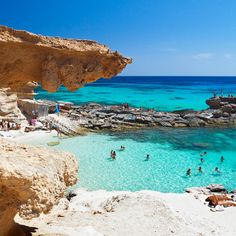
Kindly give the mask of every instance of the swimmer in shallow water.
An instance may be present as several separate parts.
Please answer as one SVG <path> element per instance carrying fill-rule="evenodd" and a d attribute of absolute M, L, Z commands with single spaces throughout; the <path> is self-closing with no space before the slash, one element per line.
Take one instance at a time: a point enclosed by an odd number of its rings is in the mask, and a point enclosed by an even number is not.
<path fill-rule="evenodd" d="M 202 164 L 204 161 L 204 159 L 202 158 L 200 160 Z"/>
<path fill-rule="evenodd" d="M 217 173 L 221 173 L 221 172 L 218 167 L 215 167 L 214 171 Z"/>
<path fill-rule="evenodd" d="M 112 154 L 112 159 L 115 160 L 116 160 L 116 152 L 114 150 Z"/>
<path fill-rule="evenodd" d="M 222 164 L 224 160 L 224 157 L 222 155 L 220 160 Z"/>
<path fill-rule="evenodd" d="M 203 173 L 201 165 L 198 169 L 199 174 L 200 173 Z"/>
<path fill-rule="evenodd" d="M 208 153 L 205 151 L 201 154 L 200 155 L 201 157 L 206 155 Z"/>
<path fill-rule="evenodd" d="M 147 162 L 150 158 L 150 155 L 148 154 L 147 153 L 146 160 Z"/>
<path fill-rule="evenodd" d="M 191 176 L 191 169 L 189 168 L 186 172 L 187 177 L 188 176 Z"/>

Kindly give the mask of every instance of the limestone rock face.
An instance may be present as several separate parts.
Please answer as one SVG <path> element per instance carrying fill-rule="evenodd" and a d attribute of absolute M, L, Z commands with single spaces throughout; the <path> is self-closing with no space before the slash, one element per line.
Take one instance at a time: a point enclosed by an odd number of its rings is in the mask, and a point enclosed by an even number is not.
<path fill-rule="evenodd" d="M 12 93 L 9 89 L 0 89 L 0 118 L 5 117 L 11 119 L 15 119 L 24 120 L 25 118 L 18 107 L 17 102 L 18 99 L 16 93 Z"/>
<path fill-rule="evenodd" d="M 6 140 L 0 138 L 0 157 L 1 155 L 0 169 L 0 235 L 21 235 L 18 228 L 13 219 L 18 212 L 23 219 L 30 219 L 34 217 L 38 217 L 41 213 L 48 213 L 64 194 L 67 187 L 75 184 L 77 180 L 77 171 L 78 165 L 73 155 L 68 153 L 60 153 L 56 151 L 52 152 L 39 147 L 34 147 L 7 142 Z"/>
<path fill-rule="evenodd" d="M 28 82 L 34 81 L 42 84 L 43 89 L 54 93 L 61 85 L 65 85 L 71 92 L 81 87 L 85 84 L 95 81 L 100 78 L 110 78 L 118 74 L 124 69 L 126 65 L 133 61 L 129 58 L 124 57 L 117 52 L 111 52 L 107 46 L 98 43 L 94 41 L 65 39 L 57 37 L 49 37 L 33 34 L 25 31 L 15 30 L 4 26 L 0 26 L 0 87 L 6 88 L 10 87 L 12 91 L 20 92 L 26 87 Z"/>

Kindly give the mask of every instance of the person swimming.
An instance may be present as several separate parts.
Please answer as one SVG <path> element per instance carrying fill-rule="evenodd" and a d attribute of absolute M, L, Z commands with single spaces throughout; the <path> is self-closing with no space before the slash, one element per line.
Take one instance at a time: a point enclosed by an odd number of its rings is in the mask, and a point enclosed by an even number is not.
<path fill-rule="evenodd" d="M 150 155 L 148 154 L 147 153 L 146 160 L 147 162 L 150 158 Z"/>
<path fill-rule="evenodd" d="M 204 161 L 204 159 L 202 158 L 200 160 L 202 164 Z"/>
<path fill-rule="evenodd" d="M 189 168 L 186 172 L 187 177 L 188 176 L 191 176 L 191 169 Z"/>
<path fill-rule="evenodd" d="M 199 174 L 200 173 L 203 173 L 201 165 L 198 169 Z"/>
<path fill-rule="evenodd" d="M 116 152 L 114 150 L 112 154 L 112 159 L 115 160 L 116 160 Z"/>
<path fill-rule="evenodd" d="M 120 149 L 120 151 L 124 151 L 125 150 L 125 146 L 121 146 Z"/>
<path fill-rule="evenodd" d="M 214 171 L 218 173 L 222 173 L 221 172 L 218 167 L 215 167 Z"/>
<path fill-rule="evenodd" d="M 224 157 L 222 155 L 220 160 L 222 164 L 224 160 Z"/>
<path fill-rule="evenodd" d="M 201 157 L 206 155 L 208 153 L 205 151 L 201 154 L 200 155 Z"/>
<path fill-rule="evenodd" d="M 111 158 L 113 154 L 113 150 L 111 150 L 110 154 Z"/>

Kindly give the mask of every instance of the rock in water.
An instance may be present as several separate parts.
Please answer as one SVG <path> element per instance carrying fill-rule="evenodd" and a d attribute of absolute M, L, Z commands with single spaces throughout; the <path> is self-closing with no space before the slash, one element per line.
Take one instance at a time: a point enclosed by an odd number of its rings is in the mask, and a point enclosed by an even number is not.
<path fill-rule="evenodd" d="M 227 193 L 227 191 L 225 187 L 223 185 L 219 184 L 211 184 L 205 188 L 209 189 L 211 192 L 226 193 Z"/>

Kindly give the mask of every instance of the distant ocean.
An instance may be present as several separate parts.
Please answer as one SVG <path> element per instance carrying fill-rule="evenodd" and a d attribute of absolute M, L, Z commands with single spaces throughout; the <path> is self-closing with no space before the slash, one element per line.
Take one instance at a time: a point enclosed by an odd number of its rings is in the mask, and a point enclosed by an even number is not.
<path fill-rule="evenodd" d="M 193 186 L 205 186 L 211 183 L 221 183 L 231 190 L 236 188 L 236 128 L 186 128 L 180 129 L 162 128 L 160 129 L 151 129 L 114 133 L 93 134 L 60 140 L 60 144 L 56 148 L 72 152 L 77 156 L 79 163 L 79 186 L 92 190 L 98 189 L 115 190 L 129 190 L 133 191 L 147 189 L 165 192 L 183 192 L 185 188 Z M 37 98 L 48 99 L 62 101 L 68 101 L 78 104 L 93 102 L 112 104 L 128 103 L 132 106 L 139 107 L 153 108 L 166 111 L 181 109 L 202 109 L 207 108 L 205 101 L 215 92 L 219 94 L 236 94 L 236 77 L 117 77 L 110 80 L 100 80 L 73 93 L 68 92 L 63 86 L 57 93 L 48 93 L 39 88 Z M 48 141 L 55 141 L 57 136 L 49 140 L 37 140 L 35 144 L 47 145 Z M 113 148 L 117 153 L 116 161 L 110 161 L 110 152 Z M 207 151 L 204 164 L 200 162 L 200 155 L 203 151 Z M 187 178 L 185 174 L 188 168 L 192 168 L 192 176 Z M 120 145 L 127 147 L 125 151 L 119 152 Z M 220 169 L 221 174 L 213 172 L 216 166 Z M 198 173 L 198 166 L 202 166 L 203 173 Z M 150 160 L 145 162 L 146 154 L 150 154 Z M 220 158 L 223 154 L 225 161 L 221 163 Z"/>
<path fill-rule="evenodd" d="M 236 94 L 236 77 L 180 77 L 130 76 L 124 76 L 122 77 L 116 77 L 109 80 L 105 79 L 101 79 L 94 83 L 89 84 L 73 93 L 69 92 L 65 87 L 61 87 L 57 93 L 49 93 L 39 88 L 35 91 L 39 93 L 36 97 L 38 99 L 47 99 L 61 101 L 68 101 L 77 104 L 81 104 L 91 102 L 96 102 L 106 104 L 115 104 L 128 103 L 132 106 L 137 107 L 153 108 L 157 110 L 166 111 L 184 109 L 203 109 L 208 108 L 204 101 L 216 92 L 219 94 Z"/>

